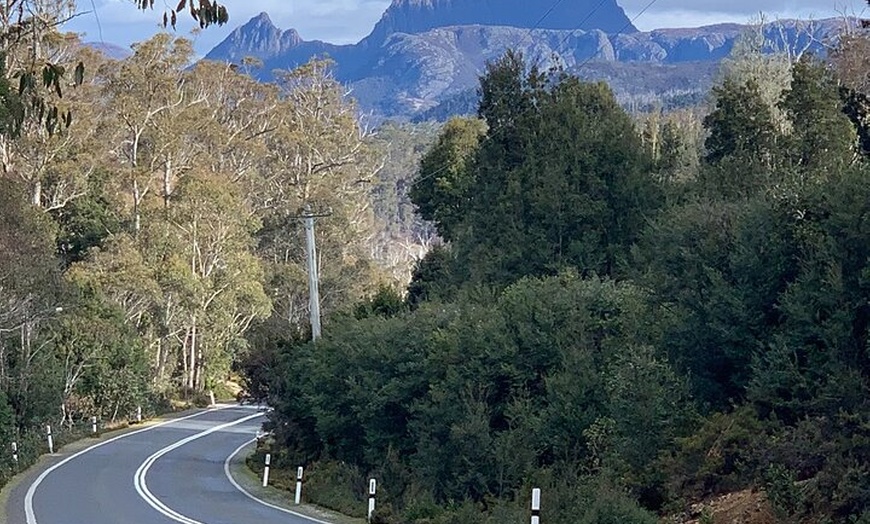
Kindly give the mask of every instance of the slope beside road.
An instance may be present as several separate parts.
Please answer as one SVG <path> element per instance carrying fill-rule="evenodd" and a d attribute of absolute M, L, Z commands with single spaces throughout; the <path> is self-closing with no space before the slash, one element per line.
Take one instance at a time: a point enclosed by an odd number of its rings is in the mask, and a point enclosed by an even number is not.
<path fill-rule="evenodd" d="M 317 521 L 257 501 L 242 491 L 226 474 L 225 462 L 229 456 L 254 437 L 263 420 L 263 413 L 235 405 L 200 412 L 107 439 L 66 457 L 59 457 L 31 475 L 11 494 L 7 506 L 8 522 L 34 524 L 234 524 L 253 523 L 310 524 Z"/>

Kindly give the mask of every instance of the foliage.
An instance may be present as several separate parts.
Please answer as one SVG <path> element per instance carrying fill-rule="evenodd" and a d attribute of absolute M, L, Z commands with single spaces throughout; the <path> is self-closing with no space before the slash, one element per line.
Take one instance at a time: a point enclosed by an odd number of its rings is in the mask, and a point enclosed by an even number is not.
<path fill-rule="evenodd" d="M 229 16 L 226 7 L 215 0 L 180 0 L 177 6 L 173 8 L 167 6 L 164 12 L 162 23 L 164 28 L 168 26 L 175 28 L 178 20 L 178 14 L 188 8 L 191 17 L 203 29 L 212 25 L 216 25 L 221 26 L 229 22 Z M 154 0 L 136 0 L 137 6 L 140 10 L 154 9 Z"/>
<path fill-rule="evenodd" d="M 533 68 L 527 72 L 522 56 L 510 53 L 490 65 L 481 82 L 480 118 L 486 123 L 485 136 L 480 120 L 454 120 L 446 125 L 438 142 L 421 162 L 421 175 L 411 195 L 424 217 L 434 220 L 441 236 L 450 241 L 458 266 L 452 271 L 473 284 L 505 286 L 524 276 L 556 274 L 563 267 L 577 267 L 585 274 L 618 275 L 628 267 L 628 247 L 636 240 L 644 220 L 658 205 L 659 193 L 653 178 L 644 172 L 650 162 L 629 116 L 619 107 L 609 89 L 604 84 L 587 84 L 566 75 L 542 73 Z"/>
<path fill-rule="evenodd" d="M 402 312 L 405 308 L 405 304 L 402 296 L 392 287 L 381 285 L 373 296 L 369 299 L 357 305 L 354 310 L 354 315 L 357 319 L 361 319 L 375 316 L 392 317 Z"/>
<path fill-rule="evenodd" d="M 525 522 L 531 487 L 544 488 L 546 522 L 653 522 L 652 514 L 736 489 L 763 488 L 784 520 L 858 523 L 870 513 L 868 392 L 870 388 L 870 171 L 863 156 L 866 88 L 859 43 L 845 38 L 829 69 L 807 57 L 789 63 L 788 72 L 741 47 L 729 63 L 706 116 L 652 114 L 639 126 L 621 109 L 606 86 L 530 67 L 514 52 L 488 65 L 481 82 L 477 119 L 455 119 L 441 129 L 389 126 L 381 138 L 371 135 L 325 61 L 313 61 L 264 86 L 225 64 L 200 63 L 190 68 L 191 43 L 163 34 L 136 45 L 132 57 L 118 62 L 97 59 L 48 27 L 30 51 L 13 41 L 8 19 L 3 34 L 10 69 L 0 79 L 0 128 L 14 129 L 24 107 L 45 113 L 0 137 L 0 435 L 22 442 L 22 466 L 34 462 L 42 424 L 63 425 L 66 439 L 90 415 L 122 420 L 136 406 L 180 391 L 198 401 L 240 371 L 249 396 L 270 402 L 276 467 L 307 465 L 311 500 L 346 511 L 359 507 L 366 477 L 384 478 L 379 522 Z M 309 343 L 305 232 L 300 216 L 314 210 L 325 336 Z M 14 92 L 13 70 L 31 71 L 35 51 L 64 57 L 42 84 L 19 74 L 28 90 Z M 96 66 L 74 72 L 77 88 L 58 93 L 63 71 L 86 59 Z M 209 1 L 195 15 L 206 24 L 226 19 Z M 385 273 L 404 282 L 409 260 L 417 260 L 406 297 Z M 407 243 L 402 259 L 384 245 L 398 239 Z M 46 128 L 45 118 L 63 120 L 70 130 Z M 6 456 L 0 460 L 0 480 L 13 472 Z M 382 173 L 385 154 L 398 164 Z"/>
<path fill-rule="evenodd" d="M 32 53 L 59 57 L 43 84 L 18 76 L 31 92 L 15 91 L 5 70 L 0 78 L 2 163 L 0 185 L 0 435 L 15 435 L 22 447 L 21 467 L 31 464 L 38 454 L 38 429 L 49 423 L 58 429 L 58 444 L 78 434 L 78 428 L 93 415 L 108 423 L 128 419 L 140 405 L 147 413 L 176 394 L 200 404 L 210 391 L 222 392 L 238 367 L 253 375 L 271 364 L 266 349 L 275 345 L 274 331 L 302 333 L 307 311 L 291 311 L 307 300 L 304 248 L 297 215 L 308 204 L 330 213 L 317 224 L 325 314 L 329 315 L 375 291 L 378 273 L 366 244 L 374 229 L 368 185 L 380 161 L 353 107 L 322 61 L 285 74 L 280 85 L 262 85 L 227 65 L 202 63 L 191 68 L 192 43 L 163 34 L 135 45 L 132 57 L 112 62 L 83 47 L 74 36 L 60 36 L 49 23 Z M 34 57 L 10 38 L 13 22 L 0 13 L 6 64 L 13 70 Z M 20 103 L 54 118 L 50 104 L 56 104 L 67 128 L 46 129 L 44 116 L 20 115 Z M 405 307 L 396 293 L 377 296 L 372 310 L 380 315 Z M 214 16 L 203 11 L 210 2 L 193 8 L 200 22 Z M 250 385 L 251 395 L 263 400 L 269 390 Z M 35 96 L 46 99 L 46 108 L 32 104 Z M 4 456 L 2 480 L 7 478 L 8 462 Z M 78 86 L 59 93 L 70 81 Z M 62 77 L 64 68 L 75 78 Z"/>
<path fill-rule="evenodd" d="M 421 217 L 434 223 L 441 238 L 448 241 L 455 238 L 463 218 L 464 205 L 472 197 L 471 192 L 475 184 L 474 175 L 469 163 L 486 131 L 484 123 L 479 119 L 455 118 L 447 122 L 441 131 L 436 142 L 421 160 L 418 177 L 414 181 L 410 194 Z"/>
<path fill-rule="evenodd" d="M 387 122 L 380 126 L 371 140 L 384 156 L 383 163 L 373 179 L 371 186 L 372 205 L 377 223 L 378 234 L 372 241 L 377 252 L 375 258 L 388 272 L 393 281 L 407 283 L 414 264 L 423 257 L 436 240 L 435 228 L 418 214 L 409 195 L 422 157 L 435 140 L 439 126 L 432 124 L 414 124 Z"/>
<path fill-rule="evenodd" d="M 702 126 L 708 134 L 702 151 L 700 122 L 651 114 L 639 132 L 604 87 L 527 68 L 519 55 L 510 54 L 490 65 L 481 81 L 479 121 L 458 119 L 447 126 L 424 158 L 412 198 L 446 241 L 417 264 L 403 309 L 391 292 L 359 306 L 355 315 L 333 316 L 328 332 L 316 345 L 294 340 L 281 344 L 271 372 L 257 375 L 268 384 L 276 444 L 298 463 L 344 463 L 364 475 L 390 479 L 379 522 L 512 522 L 525 520 L 530 485 L 544 489 L 547 522 L 654 522 L 647 510 L 679 512 L 700 499 L 749 488 L 762 489 L 782 520 L 794 522 L 858 522 L 870 509 L 867 486 L 868 296 L 868 166 L 854 151 L 859 138 L 830 71 L 808 57 L 790 63 L 786 73 L 761 86 L 765 66 L 780 72 L 783 62 L 765 64 L 752 55 L 730 61 Z"/>
<path fill-rule="evenodd" d="M 480 502 L 491 496 L 508 497 L 517 494 L 527 475 L 549 465 L 592 460 L 581 432 L 625 400 L 618 400 L 638 387 L 613 374 L 626 365 L 608 356 L 644 331 L 639 323 L 645 309 L 643 294 L 630 286 L 568 274 L 546 280 L 522 280 L 499 295 L 493 305 L 468 299 L 451 305 L 425 304 L 413 312 L 389 316 L 346 317 L 317 343 L 287 347 L 277 368 L 270 401 L 275 407 L 273 422 L 276 440 L 298 460 L 339 460 L 380 478 L 392 478 L 392 503 L 401 509 L 410 492 L 431 493 L 438 502 L 468 498 Z M 651 455 L 669 439 L 662 429 L 647 428 Z M 615 437 L 629 440 L 635 428 L 622 425 L 621 417 Z M 610 403 L 604 383 L 621 383 Z M 651 418 L 664 417 L 656 428 L 665 428 L 669 415 L 666 407 Z M 648 459 L 622 459 L 639 469 L 648 465 Z M 629 449 L 617 444 L 615 454 L 620 456 Z M 398 485 L 400 478 L 414 479 Z M 650 369 L 650 377 L 662 372 Z"/>

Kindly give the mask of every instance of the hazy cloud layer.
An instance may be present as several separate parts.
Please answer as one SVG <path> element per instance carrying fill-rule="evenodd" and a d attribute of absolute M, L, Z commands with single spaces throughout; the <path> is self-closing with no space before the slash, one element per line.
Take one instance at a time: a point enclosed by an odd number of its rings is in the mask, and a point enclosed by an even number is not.
<path fill-rule="evenodd" d="M 279 28 L 296 28 L 304 39 L 318 39 L 334 43 L 354 43 L 369 33 L 391 0 L 224 0 L 231 14 L 231 27 L 209 29 L 195 37 L 197 51 L 204 54 L 220 41 L 235 27 L 261 12 L 266 11 Z M 745 23 L 763 11 L 769 19 L 798 17 L 826 18 L 844 12 L 860 14 L 866 3 L 862 0 L 659 0 L 634 22 L 642 31 L 663 27 L 690 27 L 725 22 Z M 67 25 L 68 30 L 87 33 L 85 40 L 100 41 L 126 46 L 133 42 L 145 39 L 157 31 L 162 11 L 138 12 L 130 0 L 93 0 L 93 5 L 88 1 L 79 0 L 81 15 Z M 632 19 L 648 4 L 650 0 L 618 0 Z M 186 35 L 192 26 L 185 17 L 178 30 L 179 34 Z M 543 13 L 551 4 L 551 0 L 528 0 L 540 3 Z"/>

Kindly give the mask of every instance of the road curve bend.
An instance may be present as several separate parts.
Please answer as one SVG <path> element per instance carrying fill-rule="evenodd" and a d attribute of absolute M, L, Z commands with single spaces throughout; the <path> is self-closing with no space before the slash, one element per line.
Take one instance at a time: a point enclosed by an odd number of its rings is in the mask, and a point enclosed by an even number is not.
<path fill-rule="evenodd" d="M 196 413 L 108 439 L 63 459 L 42 472 L 27 485 L 23 497 L 13 495 L 9 503 L 19 505 L 9 511 L 10 523 L 25 520 L 27 524 L 293 524 L 312 524 L 318 522 L 260 501 L 243 490 L 226 474 L 225 465 L 232 456 L 254 437 L 263 420 L 263 413 L 245 407 L 228 406 Z"/>

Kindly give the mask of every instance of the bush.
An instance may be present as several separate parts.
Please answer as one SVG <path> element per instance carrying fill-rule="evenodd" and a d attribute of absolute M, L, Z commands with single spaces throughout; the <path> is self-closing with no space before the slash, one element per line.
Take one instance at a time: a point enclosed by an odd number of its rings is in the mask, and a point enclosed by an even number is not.
<path fill-rule="evenodd" d="M 593 505 L 578 522 L 578 524 L 658 524 L 658 517 L 642 509 L 626 495 L 618 492 L 610 492 L 608 493 L 600 493 Z"/>
<path fill-rule="evenodd" d="M 765 486 L 768 498 L 779 518 L 786 520 L 797 513 L 800 508 L 800 503 L 802 499 L 800 491 L 796 485 L 794 473 L 784 466 L 777 464 L 773 464 L 768 467 L 764 474 Z"/>
<path fill-rule="evenodd" d="M 670 494 L 680 494 L 692 499 L 743 489 L 755 480 L 759 449 L 768 436 L 769 425 L 759 420 L 752 407 L 743 407 L 730 414 L 717 413 L 708 418 L 693 435 L 678 440 L 679 447 L 676 452 L 659 459 L 662 469 L 668 473 Z"/>
<path fill-rule="evenodd" d="M 366 490 L 366 480 L 356 467 L 340 462 L 326 461 L 314 464 L 307 470 L 305 490 L 307 501 L 352 517 L 365 517 L 367 512 L 367 501 L 364 497 Z"/>

